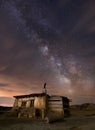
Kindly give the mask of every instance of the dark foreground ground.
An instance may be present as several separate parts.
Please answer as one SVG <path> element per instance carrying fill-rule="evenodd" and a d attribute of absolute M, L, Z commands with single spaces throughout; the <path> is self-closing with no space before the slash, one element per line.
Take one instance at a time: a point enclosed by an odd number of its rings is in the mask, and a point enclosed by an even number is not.
<path fill-rule="evenodd" d="M 9 118 L 5 119 L 4 118 L 0 119 L 0 130 L 95 130 L 95 116 L 87 117 L 83 116 L 83 117 L 81 116 L 79 117 L 73 117 L 67 118 L 63 121 L 59 122 L 55 122 L 51 124 L 47 124 L 43 122 L 39 121 L 34 121 L 27 119 L 14 119 L 16 118 L 12 119 L 13 118 L 7 119 Z"/>
<path fill-rule="evenodd" d="M 30 119 L 22 119 L 14 118 L 4 117 L 2 114 L 0 117 L 0 130 L 95 130 L 95 104 L 94 106 L 92 105 L 88 106 L 82 105 L 84 106 L 79 107 L 81 106 L 74 106 L 70 109 L 71 113 L 71 116 L 67 118 L 63 118 L 65 119 L 63 121 L 55 122 L 54 122 L 50 124 L 48 124 L 44 122 L 37 120 L 39 121 L 34 121 Z"/>

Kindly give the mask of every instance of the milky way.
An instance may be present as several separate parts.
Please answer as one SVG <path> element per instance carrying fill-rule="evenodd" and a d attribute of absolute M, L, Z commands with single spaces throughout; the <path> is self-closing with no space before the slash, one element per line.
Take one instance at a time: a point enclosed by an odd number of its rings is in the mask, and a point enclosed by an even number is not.
<path fill-rule="evenodd" d="M 78 0 L 80 1 L 72 0 L 19 0 L 1 0 L 0 3 L 0 105 L 11 105 L 13 102 L 12 96 L 16 95 L 25 94 L 29 94 L 35 92 L 42 92 L 44 82 L 48 83 L 47 84 L 47 90 L 49 94 L 52 94 L 68 96 L 72 101 L 72 103 L 95 102 L 95 42 L 95 10 L 94 12 L 95 4 L 95 0 Z"/>

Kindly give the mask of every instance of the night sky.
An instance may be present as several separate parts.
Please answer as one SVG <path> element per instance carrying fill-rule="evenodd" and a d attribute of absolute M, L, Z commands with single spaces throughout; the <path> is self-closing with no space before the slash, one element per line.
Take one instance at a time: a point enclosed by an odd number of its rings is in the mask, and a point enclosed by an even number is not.
<path fill-rule="evenodd" d="M 89 102 L 95 103 L 95 0 L 0 0 L 0 105 L 12 105 L 14 100 L 12 96 L 17 95 L 28 94 L 41 92 L 45 81 L 47 84 L 47 90 L 49 94 L 59 95 L 66 96 L 72 100 L 72 104 L 76 104 L 80 103 Z"/>

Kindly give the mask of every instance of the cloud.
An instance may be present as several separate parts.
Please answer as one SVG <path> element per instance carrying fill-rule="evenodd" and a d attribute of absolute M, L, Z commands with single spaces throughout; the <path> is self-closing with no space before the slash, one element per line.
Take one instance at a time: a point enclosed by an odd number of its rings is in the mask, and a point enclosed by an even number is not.
<path fill-rule="evenodd" d="M 3 71 L 7 69 L 8 67 L 8 65 L 4 65 L 6 66 L 1 66 L 0 71 Z"/>
<path fill-rule="evenodd" d="M 8 85 L 9 84 L 0 83 L 0 88 L 3 87 L 7 87 Z"/>
<path fill-rule="evenodd" d="M 13 106 L 14 100 L 13 98 L 7 97 L 0 97 L 0 106 Z"/>

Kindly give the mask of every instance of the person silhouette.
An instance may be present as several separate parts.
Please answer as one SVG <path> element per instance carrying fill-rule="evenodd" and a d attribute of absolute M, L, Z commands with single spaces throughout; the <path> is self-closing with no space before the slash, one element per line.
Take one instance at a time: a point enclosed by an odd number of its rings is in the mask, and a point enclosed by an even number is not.
<path fill-rule="evenodd" d="M 46 94 L 47 92 L 46 87 L 46 83 L 44 83 L 44 87 L 43 92 L 44 93 Z"/>

